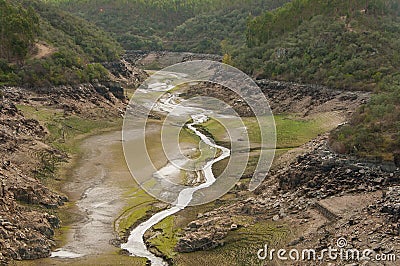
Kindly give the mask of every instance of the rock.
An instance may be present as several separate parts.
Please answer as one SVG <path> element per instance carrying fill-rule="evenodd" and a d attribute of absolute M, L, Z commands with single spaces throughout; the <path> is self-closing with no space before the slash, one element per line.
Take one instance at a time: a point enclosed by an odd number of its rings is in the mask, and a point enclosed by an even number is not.
<path fill-rule="evenodd" d="M 163 68 L 175 64 L 188 61 L 197 60 L 201 60 L 222 61 L 222 56 L 218 55 L 210 54 L 203 54 L 184 52 L 153 51 L 150 52 L 146 51 L 139 51 L 131 50 L 125 52 L 127 53 L 123 56 L 125 61 L 128 62 L 134 66 L 146 69 L 146 67 L 151 66 L 156 66 L 159 68 Z"/>
<path fill-rule="evenodd" d="M 386 213 L 390 215 L 390 220 L 394 222 L 396 222 L 400 220 L 400 186 L 392 186 L 394 187 L 389 187 L 388 190 L 383 196 L 382 202 L 379 204 L 383 207 L 381 207 L 381 212 Z"/>
<path fill-rule="evenodd" d="M 119 83 L 122 83 L 125 87 L 136 88 L 148 77 L 147 73 L 141 69 L 133 66 L 127 61 L 123 59 L 124 60 L 113 62 L 106 62 L 102 65 L 111 72 L 112 78 L 115 82 L 110 82 L 105 84 L 108 88 L 111 93 L 117 98 L 121 100 L 125 99 L 125 95 L 123 90 Z"/>
<path fill-rule="evenodd" d="M 279 174 L 279 185 L 282 190 L 289 190 L 300 189 L 311 198 L 317 197 L 324 198 L 346 192 L 351 193 L 355 193 L 363 191 L 377 191 L 383 185 L 397 184 L 398 180 L 390 175 L 400 176 L 400 170 L 395 170 L 392 172 L 383 171 L 382 164 L 373 164 L 368 162 L 356 161 L 343 155 L 334 154 L 328 147 L 328 143 L 325 139 L 313 150 L 299 157 L 297 162 L 290 164 L 288 170 Z"/>

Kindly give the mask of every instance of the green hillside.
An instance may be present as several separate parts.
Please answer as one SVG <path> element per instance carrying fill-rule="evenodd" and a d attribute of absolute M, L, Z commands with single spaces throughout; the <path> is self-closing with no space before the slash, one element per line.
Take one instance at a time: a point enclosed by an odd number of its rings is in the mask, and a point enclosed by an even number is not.
<path fill-rule="evenodd" d="M 247 18 L 251 15 L 259 15 L 262 11 L 271 9 L 280 6 L 289 0 L 182 0 L 178 1 L 168 0 L 91 0 L 48 0 L 63 9 L 88 20 L 110 33 L 126 50 L 164 50 L 187 51 L 207 53 L 222 53 L 221 41 L 225 39 L 234 44 L 245 42 L 245 33 Z"/>
<path fill-rule="evenodd" d="M 166 35 L 164 43 L 165 48 L 176 51 L 188 51 L 202 53 L 216 53 L 223 54 L 227 52 L 231 47 L 244 45 L 246 42 L 246 26 L 247 22 L 250 17 L 259 15 L 266 10 L 271 10 L 281 6 L 289 0 L 250 0 L 248 1 L 240 1 L 236 3 L 233 1 L 229 4 L 222 6 L 221 8 L 211 12 L 205 12 L 197 15 L 187 20 Z"/>
<path fill-rule="evenodd" d="M 0 47 L 0 84 L 32 86 L 43 86 L 63 84 L 72 84 L 89 81 L 95 79 L 107 79 L 107 72 L 98 62 L 116 60 L 122 51 L 118 43 L 102 30 L 82 19 L 40 1 L 14 1 L 0 0 L 2 43 Z"/>
<path fill-rule="evenodd" d="M 312 0 L 203 0 L 72 0 L 14 1 L 0 0 L 1 15 L 0 82 L 4 84 L 16 84 L 42 86 L 53 84 L 75 83 L 107 78 L 105 69 L 97 63 L 116 59 L 122 50 L 121 46 L 126 49 L 163 50 L 188 51 L 225 54 L 224 60 L 257 78 L 266 78 L 304 83 L 322 84 L 334 89 L 373 91 L 374 95 L 369 103 L 361 108 L 348 124 L 332 134 L 332 144 L 338 151 L 377 158 L 392 159 L 400 154 L 400 4 L 397 0 L 334 0 L 330 1 Z M 38 43 L 52 51 L 47 56 L 37 57 Z"/>
<path fill-rule="evenodd" d="M 247 31 L 247 46 L 231 49 L 233 61 L 236 66 L 257 77 L 311 83 L 323 84 L 333 88 L 349 90 L 367 90 L 375 92 L 371 101 L 360 109 L 349 124 L 336 131 L 332 137 L 332 144 L 338 151 L 370 157 L 390 160 L 400 152 L 400 19 L 400 5 L 398 1 L 388 0 L 367 1 L 363 0 L 349 1 L 341 1 L 295 0 L 272 12 L 267 12 L 249 21 Z"/>
<path fill-rule="evenodd" d="M 353 1 L 332 1 L 296 0 L 273 12 L 268 12 L 249 21 L 247 35 L 247 49 L 237 50 L 235 54 L 237 65 L 256 76 L 287 80 L 294 80 L 310 83 L 322 83 L 335 88 L 356 89 L 372 89 L 383 76 L 395 72 L 400 66 L 400 50 L 399 33 L 400 21 L 397 15 L 399 11 L 398 1 L 391 0 L 367 1 L 363 0 Z"/>

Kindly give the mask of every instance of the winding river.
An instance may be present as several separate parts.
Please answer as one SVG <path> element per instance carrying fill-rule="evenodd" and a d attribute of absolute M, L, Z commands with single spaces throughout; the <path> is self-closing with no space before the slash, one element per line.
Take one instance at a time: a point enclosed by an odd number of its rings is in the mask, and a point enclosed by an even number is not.
<path fill-rule="evenodd" d="M 210 147 L 218 149 L 222 151 L 220 155 L 206 163 L 202 170 L 205 178 L 205 182 L 197 186 L 182 190 L 171 208 L 162 211 L 155 214 L 149 219 L 141 224 L 131 231 L 128 242 L 121 245 L 121 248 L 126 250 L 133 256 L 144 257 L 151 261 L 151 265 L 168 265 L 162 258 L 156 256 L 149 251 L 145 245 L 143 236 L 146 231 L 167 217 L 174 214 L 188 206 L 192 199 L 194 193 L 199 190 L 206 188 L 212 185 L 216 180 L 212 171 L 213 164 L 230 156 L 230 150 L 222 146 L 217 145 L 209 138 L 196 129 L 196 125 L 206 122 L 209 118 L 204 114 L 199 114 L 197 115 L 191 115 L 193 122 L 187 125 L 189 129 L 193 132 L 206 144 Z M 170 110 L 172 103 L 171 103 L 174 96 L 172 96 L 163 103 L 159 106 L 165 110 Z"/>

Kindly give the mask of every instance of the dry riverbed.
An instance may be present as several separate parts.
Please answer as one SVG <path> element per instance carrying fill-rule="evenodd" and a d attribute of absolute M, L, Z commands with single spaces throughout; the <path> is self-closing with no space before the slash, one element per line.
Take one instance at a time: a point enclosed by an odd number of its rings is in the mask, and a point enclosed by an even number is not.
<path fill-rule="evenodd" d="M 65 217 L 63 225 L 59 233 L 60 252 L 54 253 L 57 257 L 28 262 L 21 262 L 17 265 L 60 265 L 64 264 L 75 265 L 102 265 L 119 264 L 142 265 L 146 262 L 142 259 L 119 255 L 120 248 L 113 246 L 113 240 L 117 239 L 114 221 L 129 202 L 131 190 L 137 190 L 137 186 L 130 174 L 123 156 L 120 131 L 114 131 L 90 137 L 83 141 L 80 147 L 82 155 L 78 162 L 73 168 L 63 172 L 71 174 L 66 183 L 62 186 L 62 190 L 66 193 L 70 200 L 69 204 L 60 210 L 60 215 Z"/>

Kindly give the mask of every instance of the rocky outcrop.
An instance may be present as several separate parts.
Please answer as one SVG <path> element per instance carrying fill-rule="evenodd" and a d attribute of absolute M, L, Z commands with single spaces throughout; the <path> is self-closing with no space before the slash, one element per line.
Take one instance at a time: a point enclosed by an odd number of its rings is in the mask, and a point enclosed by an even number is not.
<path fill-rule="evenodd" d="M 305 116 L 313 113 L 335 111 L 343 111 L 350 112 L 354 111 L 356 107 L 367 102 L 370 96 L 370 93 L 357 91 L 341 91 L 318 85 L 305 84 L 301 84 L 290 82 L 286 82 L 266 80 L 257 80 L 256 82 L 264 94 L 265 94 L 274 113 L 299 113 Z"/>
<path fill-rule="evenodd" d="M 295 83 L 264 80 L 257 80 L 256 82 L 267 99 L 272 111 L 274 114 L 285 113 L 295 113 L 305 117 L 316 113 L 329 112 L 341 112 L 348 117 L 358 106 L 367 102 L 370 96 L 369 93 L 357 91 L 357 92 L 342 91 L 326 88 L 328 87 L 299 84 Z M 236 111 L 240 116 L 245 117 L 254 116 L 253 112 L 246 101 L 250 99 L 255 108 L 259 105 L 263 105 L 265 100 L 252 97 L 251 91 L 241 88 L 242 92 L 244 96 L 240 96 L 228 88 L 217 84 L 206 82 L 199 82 L 189 86 L 181 86 L 180 90 L 176 91 L 182 98 L 189 98 L 197 96 L 206 96 L 216 98 L 226 103 Z"/>
<path fill-rule="evenodd" d="M 132 88 L 137 88 L 149 75 L 143 70 L 133 66 L 125 60 L 120 61 L 103 63 L 103 66 L 109 70 L 112 77 L 111 78 L 113 81 L 117 82 L 125 87 Z M 115 95 L 115 94 L 112 88 L 116 86 L 111 85 L 110 88 L 111 92 Z M 116 98 L 123 99 L 118 97 Z"/>
<path fill-rule="evenodd" d="M 119 116 L 124 112 L 125 104 L 125 97 L 122 87 L 116 84 L 97 83 L 95 84 L 84 84 L 73 86 L 62 86 L 43 88 L 27 89 L 11 87 L 2 87 L 0 91 L 0 207 L 0 264 L 5 263 L 10 260 L 33 259 L 48 257 L 51 253 L 51 249 L 55 246 L 54 239 L 54 229 L 59 227 L 60 222 L 57 217 L 50 214 L 53 210 L 64 204 L 68 199 L 59 193 L 51 190 L 42 183 L 42 178 L 48 178 L 49 172 L 51 177 L 57 179 L 54 169 L 58 163 L 68 159 L 68 155 L 48 145 L 45 141 L 48 134 L 47 128 L 34 119 L 28 119 L 18 110 L 17 105 L 25 105 L 39 112 L 43 107 L 56 110 L 63 116 L 75 115 L 85 118 L 114 118 Z"/>
<path fill-rule="evenodd" d="M 379 205 L 381 205 L 380 208 L 381 212 L 389 214 L 390 218 L 389 219 L 394 222 L 399 222 L 400 220 L 400 186 L 392 186 L 394 187 L 389 187 L 387 191 L 383 196 L 382 201 L 378 202 Z M 400 227 L 399 225 L 399 229 L 400 231 Z"/>
<path fill-rule="evenodd" d="M 219 216 L 214 216 L 215 213 L 210 212 L 203 215 L 203 218 L 189 223 L 184 232 L 184 236 L 180 238 L 178 242 L 176 247 L 176 251 L 181 252 L 190 252 L 202 250 L 206 250 L 211 249 L 223 245 L 223 239 L 226 235 L 230 229 L 230 228 L 233 223 L 229 217 Z"/>
<path fill-rule="evenodd" d="M 194 83 L 186 88 L 181 84 L 182 91 L 183 92 L 179 91 L 179 96 L 185 99 L 189 99 L 193 97 L 201 96 L 205 96 L 209 97 L 216 98 L 226 103 L 236 111 L 240 116 L 244 117 L 248 117 L 255 116 L 249 105 L 239 96 L 234 92 L 230 90 L 230 89 L 218 84 L 207 82 L 199 82 L 194 84 Z"/>
<path fill-rule="evenodd" d="M 299 189 L 309 198 L 324 198 L 345 192 L 355 193 L 359 193 L 375 191 L 391 185 L 400 183 L 400 170 L 391 162 L 377 164 L 350 157 L 337 154 L 331 151 L 328 146 L 326 137 L 316 145 L 314 150 L 298 157 L 296 162 L 292 163 L 289 167 L 278 172 L 280 189 L 284 190 Z"/>
<path fill-rule="evenodd" d="M 0 103 L 0 153 L 1 157 L 0 174 L 1 185 L 0 192 L 0 262 L 5 262 L 10 259 L 35 259 L 49 256 L 51 249 L 54 245 L 52 238 L 54 234 L 54 229 L 59 226 L 58 218 L 45 212 L 33 211 L 29 206 L 37 206 L 44 209 L 56 208 L 66 202 L 67 198 L 50 190 L 34 177 L 34 172 L 40 164 L 40 158 L 34 154 L 50 154 L 56 151 L 41 142 L 47 131 L 35 120 L 26 118 L 21 114 L 13 103 L 7 99 L 3 99 Z M 6 97 L 12 95 L 2 95 Z"/>
<path fill-rule="evenodd" d="M 195 60 L 203 60 L 222 61 L 222 56 L 218 55 L 210 54 L 201 54 L 185 52 L 179 52 L 157 51 L 136 51 L 132 50 L 127 52 L 122 58 L 134 66 L 139 67 L 145 69 L 161 69 L 171 65 L 183 62 Z"/>
<path fill-rule="evenodd" d="M 127 100 L 123 88 L 116 83 L 96 83 L 92 84 L 88 83 L 77 85 L 65 85 L 53 87 L 44 87 L 31 90 L 15 87 L 5 87 L 1 89 L 5 94 L 5 99 L 17 104 L 27 104 L 33 106 L 49 106 L 61 109 L 67 114 L 76 114 L 85 118 L 95 117 L 99 118 L 121 116 L 124 112 Z"/>

